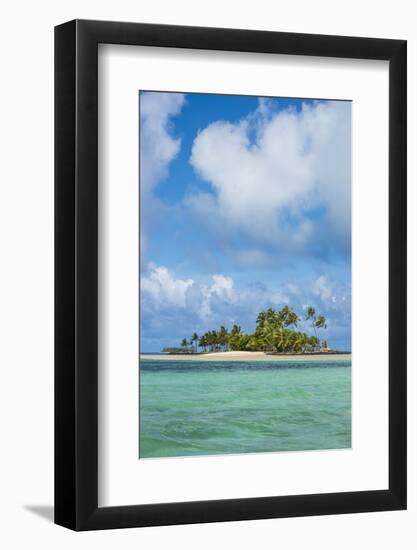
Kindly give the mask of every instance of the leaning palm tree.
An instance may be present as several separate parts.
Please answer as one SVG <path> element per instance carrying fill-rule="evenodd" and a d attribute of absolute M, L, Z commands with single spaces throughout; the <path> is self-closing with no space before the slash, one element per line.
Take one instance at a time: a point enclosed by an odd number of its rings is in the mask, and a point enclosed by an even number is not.
<path fill-rule="evenodd" d="M 323 315 L 319 315 L 317 318 L 317 320 L 315 322 L 315 326 L 318 328 L 327 328 L 326 319 Z"/>
<path fill-rule="evenodd" d="M 305 319 L 306 321 L 310 320 L 310 319 L 315 321 L 316 317 L 316 313 L 315 309 L 311 306 L 308 306 Z"/>
<path fill-rule="evenodd" d="M 297 324 L 300 320 L 300 318 L 295 311 L 291 310 L 290 311 L 288 317 L 288 326 L 294 325 L 293 326 L 297 327 Z"/>
<path fill-rule="evenodd" d="M 323 328 L 325 329 L 327 328 L 326 319 L 323 315 L 319 315 L 315 321 L 314 326 L 315 324 L 315 328 L 319 329 Z M 316 331 L 316 335 L 317 337 L 317 333 Z"/>

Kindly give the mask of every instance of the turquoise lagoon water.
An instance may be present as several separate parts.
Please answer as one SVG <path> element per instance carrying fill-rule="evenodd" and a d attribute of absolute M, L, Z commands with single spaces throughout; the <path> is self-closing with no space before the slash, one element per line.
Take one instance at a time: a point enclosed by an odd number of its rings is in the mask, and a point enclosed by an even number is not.
<path fill-rule="evenodd" d="M 187 360 L 166 361 L 145 359 L 140 361 L 140 431 L 139 454 L 140 458 L 288 451 L 349 448 L 351 444 L 351 363 L 345 360 L 304 362 L 248 361 L 207 362 Z"/>

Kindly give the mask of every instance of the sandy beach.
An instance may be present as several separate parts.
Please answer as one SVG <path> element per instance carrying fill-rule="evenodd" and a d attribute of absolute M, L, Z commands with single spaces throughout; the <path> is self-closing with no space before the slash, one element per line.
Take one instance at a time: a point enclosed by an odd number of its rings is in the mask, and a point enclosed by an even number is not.
<path fill-rule="evenodd" d="M 351 354 L 311 354 L 289 355 L 269 355 L 263 352 L 231 351 L 225 352 L 213 352 L 202 354 L 145 354 L 140 356 L 140 360 L 156 360 L 171 361 L 175 360 L 194 361 L 263 361 L 286 361 L 284 362 L 295 361 L 297 362 L 302 361 L 345 361 L 351 359 Z"/>

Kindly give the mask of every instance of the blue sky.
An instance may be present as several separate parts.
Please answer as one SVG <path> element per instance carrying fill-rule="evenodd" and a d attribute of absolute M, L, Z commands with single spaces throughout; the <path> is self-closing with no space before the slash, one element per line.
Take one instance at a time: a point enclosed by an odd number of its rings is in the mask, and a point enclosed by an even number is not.
<path fill-rule="evenodd" d="M 140 92 L 141 296 L 141 351 L 158 351 L 165 346 L 177 346 L 182 338 L 224 325 L 229 327 L 236 322 L 246 331 L 253 331 L 256 315 L 263 308 L 290 305 L 301 315 L 309 304 L 328 318 L 327 340 L 334 348 L 350 350 L 351 288 L 350 234 L 351 230 L 350 196 L 351 186 L 351 102 L 178 93 Z"/>

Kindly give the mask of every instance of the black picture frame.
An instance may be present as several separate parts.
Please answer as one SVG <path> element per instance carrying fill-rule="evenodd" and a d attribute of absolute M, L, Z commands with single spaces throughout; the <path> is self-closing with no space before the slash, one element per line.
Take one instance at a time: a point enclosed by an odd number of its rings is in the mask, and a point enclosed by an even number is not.
<path fill-rule="evenodd" d="M 86 530 L 285 517 L 395 510 L 406 509 L 406 40 L 395 40 L 225 29 L 188 27 L 97 21 L 75 20 L 55 27 L 55 523 L 76 530 Z M 269 497 L 110 507 L 98 507 L 98 500 L 98 204 L 98 45 L 107 43 L 197 49 L 381 60 L 389 61 L 389 488 L 385 490 Z"/>

